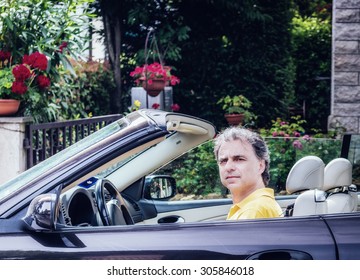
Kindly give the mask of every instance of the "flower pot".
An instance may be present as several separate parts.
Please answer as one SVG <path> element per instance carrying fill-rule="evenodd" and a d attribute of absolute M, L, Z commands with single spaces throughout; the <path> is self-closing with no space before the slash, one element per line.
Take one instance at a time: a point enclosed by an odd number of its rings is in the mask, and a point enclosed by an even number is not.
<path fill-rule="evenodd" d="M 20 102 L 19 100 L 11 99 L 0 99 L 0 116 L 4 116 L 11 115 L 15 114 L 18 110 L 19 108 Z"/>
<path fill-rule="evenodd" d="M 242 123 L 244 119 L 244 114 L 225 114 L 225 117 L 227 121 L 230 126 L 236 126 L 242 124 Z"/>
<path fill-rule="evenodd" d="M 142 81 L 142 85 L 145 90 L 150 96 L 155 97 L 160 94 L 160 92 L 164 90 L 165 86 L 165 80 L 163 79 L 152 79 L 150 83 L 148 82 L 151 80 L 144 80 Z"/>

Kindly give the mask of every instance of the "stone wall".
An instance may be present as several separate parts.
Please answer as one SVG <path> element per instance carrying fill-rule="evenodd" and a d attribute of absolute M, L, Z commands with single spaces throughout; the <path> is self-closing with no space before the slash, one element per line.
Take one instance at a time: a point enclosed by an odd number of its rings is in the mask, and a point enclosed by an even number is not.
<path fill-rule="evenodd" d="M 360 132 L 360 44 L 360 0 L 333 0 L 333 20 L 332 65 L 332 89 L 331 114 L 328 121 L 329 130 L 338 127 L 344 127 L 347 132 Z"/>
<path fill-rule="evenodd" d="M 26 153 L 23 144 L 25 136 L 25 128 L 27 123 L 32 122 L 32 118 L 26 117 L 0 117 L 0 184 L 1 184 L 26 170 Z"/>

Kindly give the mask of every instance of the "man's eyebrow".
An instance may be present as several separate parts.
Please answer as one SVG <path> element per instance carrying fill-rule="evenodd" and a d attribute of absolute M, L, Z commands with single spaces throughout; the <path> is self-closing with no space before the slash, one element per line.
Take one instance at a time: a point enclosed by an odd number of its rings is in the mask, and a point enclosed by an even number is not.
<path fill-rule="evenodd" d="M 222 159 L 234 158 L 245 157 L 245 155 L 241 154 L 233 154 L 235 155 L 226 156 L 228 155 L 224 156 L 219 156 L 219 160 Z"/>

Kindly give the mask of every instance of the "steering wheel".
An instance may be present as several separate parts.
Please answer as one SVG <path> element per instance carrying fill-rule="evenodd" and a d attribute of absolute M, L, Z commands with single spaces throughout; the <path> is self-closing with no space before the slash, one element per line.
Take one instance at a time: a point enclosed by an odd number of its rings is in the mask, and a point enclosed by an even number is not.
<path fill-rule="evenodd" d="M 105 179 L 98 179 L 95 186 L 95 196 L 99 212 L 103 225 L 107 226 L 116 225 L 126 225 L 135 224 L 126 205 L 124 200 L 119 192 L 113 184 L 109 180 Z"/>

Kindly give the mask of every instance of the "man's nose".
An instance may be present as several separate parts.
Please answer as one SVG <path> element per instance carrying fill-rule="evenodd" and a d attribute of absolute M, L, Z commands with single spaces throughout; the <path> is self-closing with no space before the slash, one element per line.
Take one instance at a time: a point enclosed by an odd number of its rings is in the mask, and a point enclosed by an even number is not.
<path fill-rule="evenodd" d="M 227 161 L 225 165 L 225 169 L 228 170 L 233 170 L 234 168 L 234 161 L 230 159 L 228 160 Z"/>

